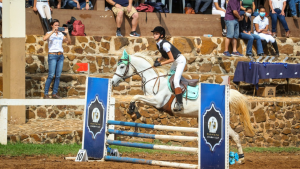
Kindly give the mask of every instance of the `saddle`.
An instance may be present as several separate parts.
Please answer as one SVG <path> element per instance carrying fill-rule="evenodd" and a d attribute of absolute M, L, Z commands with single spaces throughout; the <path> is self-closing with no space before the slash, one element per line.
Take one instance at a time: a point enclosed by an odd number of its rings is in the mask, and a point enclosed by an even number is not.
<path fill-rule="evenodd" d="M 188 86 L 196 87 L 199 81 L 197 80 L 199 79 L 191 79 L 189 80 L 185 78 L 182 76 L 181 75 L 180 82 L 180 87 L 182 91 L 183 94 L 187 89 L 187 85 Z M 173 93 L 175 92 L 174 81 L 174 75 L 172 75 L 169 80 L 170 86 Z"/>

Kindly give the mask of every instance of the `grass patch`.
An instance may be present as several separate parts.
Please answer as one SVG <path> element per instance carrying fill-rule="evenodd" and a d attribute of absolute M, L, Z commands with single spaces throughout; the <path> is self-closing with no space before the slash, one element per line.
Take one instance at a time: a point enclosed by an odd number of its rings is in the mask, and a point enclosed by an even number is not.
<path fill-rule="evenodd" d="M 17 143 L 11 144 L 13 143 L 9 143 L 6 145 L 1 145 L 0 143 L 0 155 L 3 156 L 14 156 L 33 155 L 57 155 L 55 156 L 64 155 L 71 155 L 76 156 L 78 152 L 79 149 L 81 149 L 81 145 L 77 144 L 63 144 L 65 145 L 59 144 L 31 144 Z"/>

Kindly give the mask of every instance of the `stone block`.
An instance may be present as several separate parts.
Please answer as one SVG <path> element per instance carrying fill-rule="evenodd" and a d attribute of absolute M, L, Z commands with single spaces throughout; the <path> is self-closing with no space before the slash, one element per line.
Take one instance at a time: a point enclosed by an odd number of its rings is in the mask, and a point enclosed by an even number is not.
<path fill-rule="evenodd" d="M 264 122 L 266 121 L 266 115 L 263 109 L 259 108 L 261 109 L 258 109 L 258 110 L 254 112 L 255 119 L 257 123 Z"/>
<path fill-rule="evenodd" d="M 195 47 L 193 42 L 192 39 L 188 38 L 180 37 L 177 38 L 177 37 L 173 39 L 173 45 L 176 46 L 176 47 L 180 52 L 184 54 L 185 53 L 191 53 L 193 51 L 194 47 Z"/>
<path fill-rule="evenodd" d="M 122 37 L 118 37 L 114 39 L 115 47 L 115 49 L 116 51 L 120 49 L 125 46 L 129 45 L 129 41 L 128 38 Z"/>
<path fill-rule="evenodd" d="M 201 37 L 202 41 L 202 44 L 200 50 L 202 55 L 208 55 L 212 53 L 213 51 L 214 50 L 219 46 L 213 42 L 212 43 L 212 38 L 205 37 Z"/>

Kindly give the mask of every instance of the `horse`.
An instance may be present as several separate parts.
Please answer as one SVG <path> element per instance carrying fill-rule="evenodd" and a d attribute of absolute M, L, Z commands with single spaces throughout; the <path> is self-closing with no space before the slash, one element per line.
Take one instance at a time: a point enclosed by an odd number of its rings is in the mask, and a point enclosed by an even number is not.
<path fill-rule="evenodd" d="M 142 101 L 147 104 L 153 106 L 158 109 L 162 109 L 164 105 L 166 105 L 170 99 L 173 93 L 168 89 L 168 85 L 167 72 L 165 69 L 153 67 L 154 62 L 152 58 L 143 53 L 136 53 L 132 55 L 128 55 L 124 50 L 123 55 L 119 60 L 116 71 L 112 79 L 112 84 L 114 87 L 118 86 L 120 82 L 124 81 L 134 75 L 139 75 L 142 79 L 142 88 L 144 92 L 144 95 L 135 95 L 132 99 L 130 103 L 129 109 L 136 109 L 135 104 L 138 101 Z M 229 102 L 230 113 L 239 114 L 245 130 L 252 135 L 254 135 L 254 131 L 253 127 L 250 122 L 249 109 L 247 103 L 247 98 L 240 93 L 236 90 L 230 89 L 230 93 Z M 184 110 L 180 111 L 173 111 L 175 104 L 174 99 L 171 105 L 171 112 L 168 112 L 169 114 L 174 116 L 189 117 L 198 117 L 198 111 L 200 100 L 199 102 L 200 96 L 197 100 L 186 100 L 186 103 L 184 103 Z M 240 159 L 237 163 L 244 163 L 244 158 L 243 151 L 238 133 L 237 133 L 229 126 L 229 134 L 234 141 L 237 145 L 238 151 L 239 156 L 240 154 Z"/>

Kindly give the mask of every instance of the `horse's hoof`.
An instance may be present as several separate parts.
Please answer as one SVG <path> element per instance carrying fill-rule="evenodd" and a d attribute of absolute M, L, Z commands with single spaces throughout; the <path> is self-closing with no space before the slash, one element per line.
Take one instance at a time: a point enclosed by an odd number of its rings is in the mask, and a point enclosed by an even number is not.
<path fill-rule="evenodd" d="M 136 106 L 135 107 L 135 102 L 131 102 L 129 106 L 128 113 L 128 114 L 132 115 L 134 113 Z"/>
<path fill-rule="evenodd" d="M 239 164 L 244 164 L 245 162 L 244 158 L 242 158 L 240 159 L 239 160 L 237 163 L 237 164 L 241 165 Z"/>

